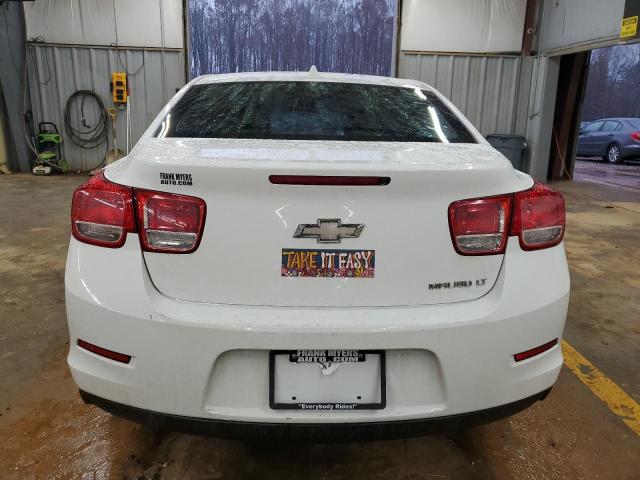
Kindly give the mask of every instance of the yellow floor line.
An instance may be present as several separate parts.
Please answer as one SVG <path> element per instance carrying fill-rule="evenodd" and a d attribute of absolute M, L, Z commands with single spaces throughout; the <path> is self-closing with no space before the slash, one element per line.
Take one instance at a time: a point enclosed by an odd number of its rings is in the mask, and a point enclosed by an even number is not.
<path fill-rule="evenodd" d="M 564 358 L 564 363 L 578 378 L 584 384 L 617 415 L 620 416 L 625 424 L 638 435 L 640 436 L 640 405 L 631 397 L 569 344 L 563 340 L 562 347 Z"/>

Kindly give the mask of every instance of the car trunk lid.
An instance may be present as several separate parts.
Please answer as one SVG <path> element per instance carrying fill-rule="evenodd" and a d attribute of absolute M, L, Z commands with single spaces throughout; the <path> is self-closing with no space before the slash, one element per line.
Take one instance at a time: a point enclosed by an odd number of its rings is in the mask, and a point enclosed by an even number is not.
<path fill-rule="evenodd" d="M 457 144 L 240 140 L 150 139 L 142 139 L 129 158 L 110 167 L 104 174 L 112 181 L 139 188 L 178 193 L 204 199 L 208 210 L 201 242 L 195 253 L 183 254 L 143 252 L 148 272 L 157 289 L 165 295 L 182 300 L 226 304 L 329 307 L 421 305 L 472 300 L 490 291 L 500 271 L 503 255 L 467 256 L 457 254 L 452 244 L 447 215 L 448 206 L 456 200 L 514 192 L 532 186 L 531 178 L 514 170 L 503 157 L 487 145 Z M 315 176 L 361 176 L 389 178 L 388 184 L 357 186 L 278 184 L 268 179 L 274 175 Z M 340 221 L 348 226 L 361 226 L 360 235 L 342 238 L 339 244 L 319 242 L 312 226 L 320 220 Z M 315 259 L 334 252 L 334 276 L 307 277 L 315 251 Z M 335 222 L 321 227 L 335 235 Z M 295 234 L 307 224 L 309 236 Z"/>

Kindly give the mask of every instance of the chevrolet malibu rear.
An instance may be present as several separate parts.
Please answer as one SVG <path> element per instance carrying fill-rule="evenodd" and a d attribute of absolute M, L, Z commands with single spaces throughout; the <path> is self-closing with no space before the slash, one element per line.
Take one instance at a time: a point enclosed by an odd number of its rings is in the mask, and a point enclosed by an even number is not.
<path fill-rule="evenodd" d="M 400 437 L 474 425 L 510 415 L 545 397 L 557 378 L 562 362 L 560 346 L 569 299 L 569 278 L 563 243 L 565 212 L 561 194 L 513 168 L 441 93 L 417 81 L 311 72 L 204 76 L 189 83 L 162 110 L 127 158 L 109 166 L 74 191 L 71 232 L 65 282 L 70 341 L 69 366 L 83 399 L 112 413 L 165 429 L 236 438 L 304 438 L 321 441 Z"/>

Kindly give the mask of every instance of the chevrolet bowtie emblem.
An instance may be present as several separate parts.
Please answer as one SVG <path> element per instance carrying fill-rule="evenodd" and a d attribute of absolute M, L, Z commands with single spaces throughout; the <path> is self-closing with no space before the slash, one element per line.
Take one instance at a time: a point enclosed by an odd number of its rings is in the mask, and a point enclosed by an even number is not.
<path fill-rule="evenodd" d="M 340 219 L 318 219 L 317 224 L 299 224 L 293 236 L 295 238 L 316 238 L 319 243 L 340 243 L 342 238 L 358 238 L 365 226 L 364 224 L 342 224 Z"/>

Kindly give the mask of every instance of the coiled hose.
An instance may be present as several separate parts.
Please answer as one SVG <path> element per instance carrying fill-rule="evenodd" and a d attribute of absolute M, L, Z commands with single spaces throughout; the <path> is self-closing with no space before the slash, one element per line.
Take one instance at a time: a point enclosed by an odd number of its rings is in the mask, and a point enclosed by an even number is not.
<path fill-rule="evenodd" d="M 87 149 L 94 148 L 107 141 L 108 131 L 108 115 L 103 103 L 99 96 L 94 92 L 90 90 L 78 90 L 72 94 L 66 102 L 64 119 L 65 127 L 68 137 L 75 145 Z M 85 115 L 85 107 L 86 103 L 90 98 L 95 103 L 99 111 L 99 117 L 94 127 L 87 123 Z M 72 125 L 72 114 L 80 115 L 80 125 L 85 128 L 77 128 Z M 79 111 L 77 107 L 77 102 L 80 102 Z M 76 108 L 74 113 L 73 109 L 74 105 Z"/>

